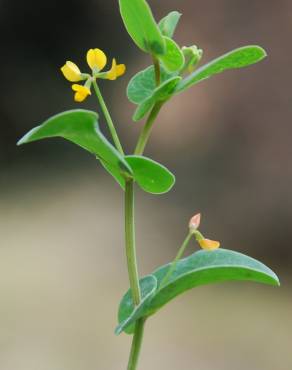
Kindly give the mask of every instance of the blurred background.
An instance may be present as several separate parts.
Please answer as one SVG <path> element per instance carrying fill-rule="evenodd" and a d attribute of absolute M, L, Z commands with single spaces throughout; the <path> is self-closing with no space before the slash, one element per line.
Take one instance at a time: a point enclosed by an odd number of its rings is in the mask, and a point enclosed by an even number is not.
<path fill-rule="evenodd" d="M 208 237 L 220 240 L 223 247 L 246 253 L 263 261 L 279 274 L 282 284 L 280 289 L 248 283 L 230 283 L 199 288 L 182 296 L 167 306 L 148 322 L 139 369 L 208 370 L 250 369 L 257 370 L 290 370 L 292 366 L 291 343 L 292 197 L 292 159 L 291 50 L 292 3 L 288 0 L 271 1 L 211 0 L 149 1 L 158 20 L 173 9 L 183 13 L 175 38 L 180 45 L 197 45 L 204 50 L 204 62 L 244 44 L 259 44 L 267 50 L 269 56 L 263 62 L 245 69 L 227 72 L 203 82 L 175 99 L 162 110 L 146 153 L 172 170 L 177 176 L 176 186 L 169 194 L 154 197 L 137 191 L 137 237 L 140 274 L 146 274 L 173 257 L 185 235 L 188 220 L 196 212 L 202 212 L 202 230 Z M 115 336 L 117 303 L 128 286 L 123 247 L 123 193 L 90 155 L 71 144 L 60 140 L 45 141 L 17 148 L 15 143 L 24 133 L 53 114 L 77 107 L 69 84 L 58 70 L 67 59 L 72 60 L 86 71 L 85 54 L 89 48 L 98 47 L 127 65 L 127 74 L 115 82 L 106 81 L 100 85 L 127 150 L 131 152 L 143 124 L 130 121 L 135 107 L 126 100 L 125 89 L 131 76 L 150 63 L 148 56 L 137 49 L 125 31 L 119 15 L 117 0 L 26 1 L 0 0 L 1 71 L 0 200 L 0 370 L 114 370 L 126 368 L 130 339 L 127 335 Z M 97 109 L 93 97 L 82 104 L 84 108 Z M 101 120 L 101 126 L 106 134 L 105 122 Z"/>

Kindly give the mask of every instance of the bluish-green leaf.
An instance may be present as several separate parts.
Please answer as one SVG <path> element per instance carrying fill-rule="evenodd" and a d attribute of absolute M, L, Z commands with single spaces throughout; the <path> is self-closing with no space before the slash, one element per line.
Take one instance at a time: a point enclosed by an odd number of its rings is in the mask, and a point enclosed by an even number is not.
<path fill-rule="evenodd" d="M 167 71 L 171 73 L 174 72 L 181 70 L 184 66 L 185 60 L 184 56 L 180 48 L 176 43 L 175 41 L 167 37 L 164 37 L 166 45 L 166 50 L 165 54 L 159 57 L 159 59 L 162 64 Z"/>
<path fill-rule="evenodd" d="M 166 167 L 151 159 L 143 156 L 127 155 L 129 156 L 125 156 L 125 160 L 130 167 L 133 174 L 134 181 L 145 191 L 149 193 L 156 194 L 162 194 L 169 191 L 173 186 L 175 182 L 175 177 Z M 102 164 L 107 171 L 113 176 L 123 189 L 125 189 L 125 178 L 113 167 L 102 161 Z"/>
<path fill-rule="evenodd" d="M 245 46 L 236 49 L 223 55 L 218 58 L 199 68 L 184 79 L 178 84 L 176 88 L 176 92 L 178 93 L 201 81 L 226 70 L 242 68 L 253 64 L 258 62 L 266 57 L 266 53 L 264 49 L 258 46 Z"/>
<path fill-rule="evenodd" d="M 163 35 L 168 37 L 171 38 L 172 38 L 176 28 L 179 20 L 182 14 L 176 11 L 173 11 L 168 14 L 168 15 L 161 19 L 159 23 L 159 27 Z"/>
<path fill-rule="evenodd" d="M 132 102 L 136 104 L 140 104 L 148 98 L 152 96 L 154 91 L 157 87 L 155 78 L 155 74 L 153 65 L 139 72 L 134 76 L 133 76 L 128 85 L 127 89 L 127 93 L 128 99 Z M 161 83 L 162 83 L 170 79 L 174 75 L 168 73 L 161 67 Z"/>
<path fill-rule="evenodd" d="M 118 316 L 118 320 L 119 324 L 115 330 L 115 334 L 120 334 L 123 330 L 130 335 L 134 330 L 134 324 L 136 320 L 143 316 L 143 313 L 147 310 L 148 304 L 151 299 L 155 293 L 157 286 L 157 281 L 155 277 L 151 275 L 141 278 L 140 283 L 141 295 L 142 299 L 139 305 L 135 307 L 132 298 L 131 289 L 123 297 L 119 306 Z"/>
<path fill-rule="evenodd" d="M 230 250 L 220 248 L 214 251 L 209 251 L 201 250 L 184 259 L 180 260 L 177 264 L 175 269 L 168 283 L 159 290 L 151 302 L 150 310 L 153 312 L 160 308 L 181 293 L 197 286 L 233 280 L 241 280 L 252 281 L 272 285 L 279 285 L 279 281 L 274 272 L 262 263 L 246 255 Z M 159 267 L 153 274 L 158 279 L 158 288 L 170 265 Z"/>
<path fill-rule="evenodd" d="M 153 16 L 150 8 L 148 4 L 145 0 L 119 0 L 120 8 L 121 15 L 128 33 L 139 48 L 148 53 L 156 55 L 163 55 L 165 52 L 165 42 L 163 38 L 162 34 Z"/>
<path fill-rule="evenodd" d="M 60 137 L 68 140 L 88 151 L 106 162 L 121 174 L 126 173 L 132 176 L 132 172 L 130 167 L 124 158 L 104 136 L 99 129 L 98 122 L 98 115 L 94 112 L 86 110 L 77 109 L 64 112 L 56 115 L 46 120 L 43 124 L 32 129 L 17 143 L 19 145 L 43 139 L 55 137 Z"/>
<path fill-rule="evenodd" d="M 161 84 L 155 89 L 153 90 L 152 95 L 145 100 L 140 103 L 135 112 L 133 116 L 133 121 L 138 121 L 145 117 L 148 112 L 150 112 L 150 111 L 156 102 L 161 102 L 166 101 L 174 94 L 175 90 L 176 87 L 181 80 L 181 76 L 176 76 L 170 78 Z"/>
<path fill-rule="evenodd" d="M 151 315 L 177 296 L 188 290 L 198 286 L 226 281 L 242 280 L 255 282 L 278 286 L 279 280 L 275 273 L 262 263 L 250 257 L 234 251 L 222 249 L 218 249 L 214 251 L 209 251 L 201 250 L 193 254 L 186 258 L 179 260 L 168 282 L 161 286 L 160 285 L 169 270 L 171 264 L 163 265 L 151 274 L 157 279 L 158 285 L 157 290 L 145 307 L 140 307 L 139 317 L 146 317 Z M 123 317 L 124 322 L 127 319 Z M 125 304 L 124 300 L 121 304 Z"/>

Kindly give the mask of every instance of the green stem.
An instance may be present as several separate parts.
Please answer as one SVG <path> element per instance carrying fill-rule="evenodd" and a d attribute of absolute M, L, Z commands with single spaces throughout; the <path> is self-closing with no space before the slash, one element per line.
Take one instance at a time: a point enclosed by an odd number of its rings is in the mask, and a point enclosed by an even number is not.
<path fill-rule="evenodd" d="M 141 319 L 137 320 L 135 326 L 135 330 L 132 342 L 131 350 L 130 354 L 129 359 L 127 370 L 136 370 L 137 368 L 138 361 L 142 343 L 144 330 L 145 319 L 141 318 Z"/>
<path fill-rule="evenodd" d="M 126 251 L 128 272 L 133 299 L 134 304 L 137 305 L 140 303 L 141 297 L 137 264 L 135 242 L 134 207 L 134 180 L 130 179 L 126 180 L 125 189 L 125 237 Z"/>
<path fill-rule="evenodd" d="M 117 149 L 124 156 L 124 152 L 121 144 L 116 130 L 113 122 L 102 95 L 100 90 L 97 84 L 95 79 L 92 80 L 92 81 L 95 92 L 102 110 L 107 123 L 114 142 Z"/>
<path fill-rule="evenodd" d="M 159 86 L 161 81 L 161 74 L 159 60 L 154 56 L 152 56 L 152 59 L 154 67 L 155 75 L 156 85 Z"/>
<path fill-rule="evenodd" d="M 193 232 L 189 232 L 189 233 L 185 239 L 178 252 L 175 258 L 171 264 L 166 274 L 162 280 L 159 288 L 160 289 L 164 286 L 165 286 L 175 269 L 178 261 L 181 259 L 190 240 L 193 234 Z"/>
<path fill-rule="evenodd" d="M 157 102 L 152 109 L 144 126 L 138 140 L 134 153 L 136 155 L 142 155 L 144 151 L 146 145 L 149 139 L 151 132 L 152 128 L 156 118 L 158 115 L 163 104 L 163 102 Z"/>
<path fill-rule="evenodd" d="M 136 257 L 135 240 L 134 206 L 134 184 L 133 180 L 127 180 L 125 188 L 125 224 L 126 248 L 128 272 L 133 301 L 136 306 L 141 302 L 141 295 Z M 136 321 L 127 370 L 136 370 L 142 343 L 144 330 L 145 318 L 141 318 Z M 156 103 L 150 113 L 147 121 L 143 128 L 136 147 L 134 154 L 138 155 L 142 155 L 143 152 L 150 135 L 153 124 L 163 104 L 162 102 L 160 103 Z M 159 85 L 161 78 L 159 61 L 153 56 L 153 61 L 155 72 L 156 84 Z"/>
<path fill-rule="evenodd" d="M 129 278 L 133 301 L 135 305 L 139 304 L 141 300 L 141 294 L 140 289 L 136 255 L 135 240 L 134 208 L 134 181 L 131 179 L 126 180 L 125 189 L 125 233 L 126 251 L 128 271 Z M 128 370 L 136 370 L 143 337 L 144 325 L 145 320 L 142 318 L 136 322 L 135 327 L 131 350 L 129 358 L 128 366 Z"/>

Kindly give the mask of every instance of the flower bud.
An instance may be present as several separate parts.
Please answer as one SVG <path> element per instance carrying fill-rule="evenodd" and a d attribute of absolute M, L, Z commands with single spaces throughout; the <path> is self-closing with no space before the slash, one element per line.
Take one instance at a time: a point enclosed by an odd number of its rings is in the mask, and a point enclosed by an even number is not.
<path fill-rule="evenodd" d="M 197 214 L 196 214 L 190 219 L 189 224 L 189 228 L 191 232 L 197 230 L 199 228 L 201 219 L 201 214 L 199 213 Z"/>
<path fill-rule="evenodd" d="M 187 70 L 190 72 L 192 72 L 195 68 L 196 66 L 199 62 L 202 57 L 203 53 L 203 50 L 198 48 L 196 45 L 192 45 L 194 46 L 184 47 L 183 46 L 182 51 L 184 55 L 185 59 L 184 71 Z"/>

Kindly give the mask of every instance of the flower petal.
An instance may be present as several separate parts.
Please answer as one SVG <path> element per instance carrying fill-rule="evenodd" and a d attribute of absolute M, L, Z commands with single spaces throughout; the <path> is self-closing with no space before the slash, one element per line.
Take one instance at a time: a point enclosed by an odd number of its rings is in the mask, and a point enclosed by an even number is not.
<path fill-rule="evenodd" d="M 220 247 L 220 243 L 221 242 L 208 239 L 202 239 L 198 240 L 198 242 L 200 245 L 202 249 L 209 250 L 209 251 L 214 250 Z"/>
<path fill-rule="evenodd" d="M 77 82 L 82 80 L 81 73 L 77 65 L 70 61 L 67 61 L 65 65 L 62 68 L 61 66 L 61 70 L 65 78 L 71 82 Z"/>
<path fill-rule="evenodd" d="M 98 70 L 102 70 L 105 66 L 107 62 L 107 58 L 103 51 L 97 48 L 93 49 L 88 50 L 87 55 L 87 62 L 90 68 L 92 69 L 97 68 Z"/>
<path fill-rule="evenodd" d="M 116 78 L 124 74 L 126 69 L 125 65 L 123 64 L 116 65 L 116 60 L 117 59 L 113 58 L 112 65 L 111 69 L 107 72 L 106 77 L 107 79 L 112 80 L 116 80 Z"/>
<path fill-rule="evenodd" d="M 77 102 L 81 102 L 85 100 L 88 95 L 91 95 L 91 92 L 89 88 L 88 87 L 77 84 L 73 84 L 72 86 L 72 90 L 75 91 L 74 100 Z"/>

